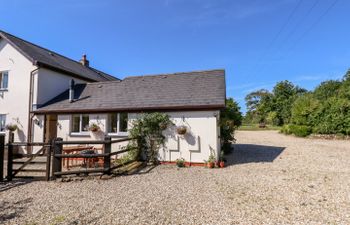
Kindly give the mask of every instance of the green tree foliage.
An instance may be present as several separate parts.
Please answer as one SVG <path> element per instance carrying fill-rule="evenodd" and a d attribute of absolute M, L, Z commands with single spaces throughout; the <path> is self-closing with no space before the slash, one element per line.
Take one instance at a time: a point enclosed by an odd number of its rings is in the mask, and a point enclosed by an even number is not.
<path fill-rule="evenodd" d="M 238 104 L 234 99 L 230 98 L 229 97 L 226 101 L 226 108 L 221 111 L 220 118 L 220 134 L 222 145 L 223 150 L 225 154 L 229 153 L 232 149 L 232 143 L 235 142 L 234 133 L 238 126 L 240 126 L 242 122 L 243 117 Z"/>
<path fill-rule="evenodd" d="M 299 96 L 306 92 L 306 90 L 299 87 L 288 81 L 283 81 L 277 83 L 273 89 L 272 93 L 264 89 L 259 90 L 251 93 L 246 96 L 247 114 L 245 120 L 246 122 L 257 123 L 267 123 L 273 125 L 282 125 L 289 122 L 291 117 L 291 113 L 292 105 L 295 99 Z"/>
<path fill-rule="evenodd" d="M 350 69 L 341 80 L 330 80 L 323 82 L 310 93 L 288 81 L 284 81 L 277 83 L 269 97 L 265 98 L 267 91 L 262 96 L 261 91 L 253 92 L 246 97 L 248 110 L 245 120 L 252 121 L 263 121 L 272 124 L 285 125 L 281 131 L 288 134 L 294 134 L 298 136 L 305 136 L 311 133 L 326 134 L 337 134 L 350 135 Z M 265 103 L 262 99 L 266 101 Z"/>
<path fill-rule="evenodd" d="M 260 123 L 265 122 L 268 112 L 272 111 L 273 107 L 272 101 L 273 95 L 269 91 L 265 89 L 263 89 L 256 91 L 252 92 L 245 97 L 247 109 L 247 116 L 246 116 L 251 123 Z"/>
<path fill-rule="evenodd" d="M 286 80 L 287 81 L 278 82 L 274 88 L 273 89 L 273 97 L 274 111 L 276 112 L 278 120 L 279 120 L 278 125 L 281 125 L 286 124 L 290 122 L 291 115 L 291 111 L 293 103 L 298 96 L 306 92 L 306 90 L 294 85 L 294 84 Z"/>

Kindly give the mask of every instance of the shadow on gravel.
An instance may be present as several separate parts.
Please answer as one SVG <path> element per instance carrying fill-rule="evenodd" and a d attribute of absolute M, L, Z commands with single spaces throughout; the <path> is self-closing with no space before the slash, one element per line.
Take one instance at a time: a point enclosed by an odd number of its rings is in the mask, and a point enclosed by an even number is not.
<path fill-rule="evenodd" d="M 20 214 L 21 214 L 27 210 L 32 201 L 32 198 L 29 198 L 15 202 L 1 201 L 0 199 L 0 210 L 1 208 L 0 215 L 0 224 L 1 224 L 7 221 L 15 218 L 20 216 Z"/>
<path fill-rule="evenodd" d="M 0 182 L 0 193 L 13 188 L 16 187 L 24 185 L 32 182 L 32 180 L 28 179 L 18 179 L 20 180 L 16 180 L 8 182 Z"/>
<path fill-rule="evenodd" d="M 234 144 L 234 149 L 232 153 L 226 156 L 225 157 L 227 161 L 227 166 L 231 165 L 249 163 L 270 162 L 272 162 L 282 153 L 285 148 L 286 147 L 266 146 L 261 145 L 245 144 Z"/>

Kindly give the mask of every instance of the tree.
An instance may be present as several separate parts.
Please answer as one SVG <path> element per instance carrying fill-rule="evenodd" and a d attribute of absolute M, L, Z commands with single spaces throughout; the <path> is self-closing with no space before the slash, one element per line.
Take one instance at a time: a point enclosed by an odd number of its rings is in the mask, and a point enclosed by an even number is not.
<path fill-rule="evenodd" d="M 242 113 L 240 112 L 240 108 L 237 102 L 232 98 L 228 98 L 226 101 L 226 105 L 225 109 L 222 110 L 220 116 L 220 135 L 222 143 L 222 149 L 224 152 L 226 154 L 230 152 L 232 148 L 232 144 L 235 140 L 234 135 L 235 129 L 236 129 L 241 125 L 242 121 Z"/>
<path fill-rule="evenodd" d="M 277 117 L 279 121 L 278 125 L 282 125 L 286 124 L 290 122 L 292 105 L 296 98 L 304 93 L 306 93 L 306 90 L 294 85 L 294 84 L 289 81 L 285 80 L 286 81 L 278 82 L 273 89 L 273 102 L 274 108 L 277 114 Z"/>
<path fill-rule="evenodd" d="M 272 102 L 271 100 L 273 96 L 272 95 L 269 91 L 265 89 L 260 89 L 262 90 L 255 91 L 250 93 L 245 97 L 247 109 L 247 116 L 252 118 L 250 122 L 256 123 L 265 122 L 268 112 L 272 111 Z"/>
<path fill-rule="evenodd" d="M 324 100 L 331 97 L 337 96 L 339 92 L 339 90 L 342 84 L 342 82 L 333 80 L 329 80 L 329 81 L 322 82 L 320 85 L 315 88 L 314 92 L 314 96 L 319 100 Z"/>

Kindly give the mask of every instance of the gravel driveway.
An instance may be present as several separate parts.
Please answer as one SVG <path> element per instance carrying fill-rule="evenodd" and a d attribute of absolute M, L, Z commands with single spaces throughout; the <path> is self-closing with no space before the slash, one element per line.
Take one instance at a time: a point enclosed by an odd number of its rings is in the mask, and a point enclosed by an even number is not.
<path fill-rule="evenodd" d="M 173 166 L 159 166 L 150 171 L 136 175 L 122 176 L 107 180 L 98 179 L 67 182 L 47 182 L 13 183 L 5 189 L 4 184 L 0 184 L 0 223 L 7 224 L 146 224 L 350 224 L 350 141 L 337 141 L 304 139 L 281 135 L 274 131 L 239 131 L 236 136 L 238 141 L 234 152 L 229 159 L 229 166 L 224 169 L 208 169 L 196 167 L 179 169 Z"/>

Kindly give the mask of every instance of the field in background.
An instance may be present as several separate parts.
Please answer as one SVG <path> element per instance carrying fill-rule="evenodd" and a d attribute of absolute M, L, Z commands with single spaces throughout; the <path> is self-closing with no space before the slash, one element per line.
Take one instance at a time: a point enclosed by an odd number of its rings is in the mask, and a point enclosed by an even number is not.
<path fill-rule="evenodd" d="M 264 128 L 259 128 L 259 124 L 245 124 L 241 125 L 238 129 L 238 130 L 251 131 L 258 131 L 275 130 L 279 130 L 282 128 L 279 126 L 266 125 L 266 127 Z"/>

